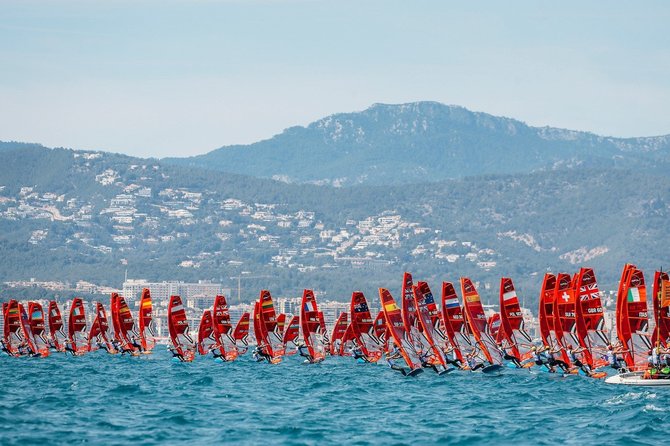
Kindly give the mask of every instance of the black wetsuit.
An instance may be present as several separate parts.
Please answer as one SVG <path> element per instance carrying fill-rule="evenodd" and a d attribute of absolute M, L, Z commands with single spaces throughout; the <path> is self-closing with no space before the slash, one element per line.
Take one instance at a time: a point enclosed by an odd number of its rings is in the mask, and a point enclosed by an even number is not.
<path fill-rule="evenodd" d="M 309 362 L 313 362 L 313 357 L 308 353 L 306 353 L 302 350 L 308 347 L 305 346 L 307 345 L 300 345 L 298 348 L 298 352 L 300 355 L 301 356 L 305 357 Z"/>

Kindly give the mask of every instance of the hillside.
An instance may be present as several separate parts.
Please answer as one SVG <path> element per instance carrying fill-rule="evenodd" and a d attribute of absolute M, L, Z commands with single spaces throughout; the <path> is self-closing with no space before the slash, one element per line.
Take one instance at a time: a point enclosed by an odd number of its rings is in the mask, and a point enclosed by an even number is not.
<path fill-rule="evenodd" d="M 613 168 L 638 169 L 666 175 L 670 166 L 670 135 L 655 137 L 622 139 L 548 127 L 531 127 L 517 120 L 473 112 L 461 107 L 444 105 L 432 101 L 399 105 L 376 104 L 362 112 L 336 114 L 302 127 L 292 127 L 270 139 L 244 146 L 223 147 L 203 155 L 187 158 L 172 158 L 163 160 L 168 163 L 278 179 L 286 182 L 325 184 L 348 186 L 358 184 L 383 185 L 417 183 L 489 174 L 507 174 L 580 168 Z"/>
<path fill-rule="evenodd" d="M 300 185 L 172 165 L 120 155 L 31 146 L 0 153 L 0 282 L 29 279 L 73 281 L 82 280 L 119 287 L 127 268 L 129 276 L 157 280 L 219 280 L 231 287 L 242 270 L 269 277 L 245 282 L 247 289 L 270 288 L 279 295 L 298 295 L 304 286 L 326 291 L 329 298 L 346 299 L 355 288 L 375 297 L 378 285 L 399 289 L 401 272 L 408 269 L 437 288 L 438 282 L 468 275 L 492 288 L 483 291 L 486 301 L 494 300 L 500 276 L 509 275 L 516 280 L 521 295 L 529 301 L 536 299 L 541 277 L 547 269 L 573 271 L 584 263 L 594 267 L 607 290 L 614 288 L 622 263 L 632 261 L 649 271 L 667 264 L 667 253 L 661 242 L 668 233 L 670 178 L 610 169 L 555 170 L 519 175 L 493 175 L 404 186 L 335 188 L 310 185 Z"/>

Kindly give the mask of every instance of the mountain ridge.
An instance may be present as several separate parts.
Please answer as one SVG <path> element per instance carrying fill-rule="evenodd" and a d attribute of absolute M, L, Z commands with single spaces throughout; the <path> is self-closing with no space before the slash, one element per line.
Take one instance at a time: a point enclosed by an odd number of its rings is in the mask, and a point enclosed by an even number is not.
<path fill-rule="evenodd" d="M 670 135 L 627 138 L 600 136 L 592 133 L 549 127 L 533 127 L 512 118 L 494 116 L 483 112 L 473 112 L 463 107 L 425 101 L 405 104 L 374 104 L 361 112 L 339 113 L 322 118 L 307 125 L 290 127 L 271 138 L 247 145 L 225 146 L 203 155 L 184 158 L 164 158 L 163 162 L 235 173 L 252 172 L 256 176 L 300 183 L 327 184 L 338 186 L 360 184 L 403 184 L 463 177 L 471 175 L 519 173 L 565 168 L 597 167 L 644 168 L 661 174 L 670 164 Z"/>

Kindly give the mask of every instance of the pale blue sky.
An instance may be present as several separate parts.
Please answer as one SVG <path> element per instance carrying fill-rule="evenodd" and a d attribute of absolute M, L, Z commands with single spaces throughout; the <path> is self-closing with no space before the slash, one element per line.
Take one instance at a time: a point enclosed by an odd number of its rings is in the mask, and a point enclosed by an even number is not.
<path fill-rule="evenodd" d="M 520 119 L 532 125 L 549 125 L 618 136 L 646 136 L 670 133 L 670 2 L 562 1 L 465 1 L 257 0 L 64 1 L 0 0 L 0 140 L 32 141 L 54 146 L 116 151 L 141 156 L 184 156 L 206 152 L 223 145 L 264 140 L 292 125 L 303 125 L 331 113 L 361 110 L 376 102 L 392 103 L 433 100 Z"/>

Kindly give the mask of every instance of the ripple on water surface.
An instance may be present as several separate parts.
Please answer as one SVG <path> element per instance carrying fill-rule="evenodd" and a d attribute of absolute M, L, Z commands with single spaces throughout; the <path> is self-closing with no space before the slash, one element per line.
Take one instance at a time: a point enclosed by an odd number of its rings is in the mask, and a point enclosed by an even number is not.
<path fill-rule="evenodd" d="M 0 423 L 2 444 L 54 443 L 130 444 L 184 443 L 195 444 L 227 443 L 340 444 L 408 444 L 418 441 L 429 444 L 483 444 L 493 442 L 527 444 L 554 444 L 557 439 L 566 444 L 638 444 L 661 443 L 667 439 L 669 389 L 657 388 L 652 391 L 614 386 L 577 376 L 560 379 L 551 376 L 511 370 L 498 377 L 456 372 L 439 377 L 429 371 L 415 378 L 404 378 L 383 365 L 357 364 L 348 358 L 328 358 L 322 365 L 304 365 L 299 357 L 290 357 L 277 366 L 255 363 L 247 356 L 229 364 L 201 358 L 191 364 L 174 363 L 162 349 L 151 355 L 133 358 L 94 353 L 78 358 L 54 355 L 44 359 L 0 357 Z"/>

